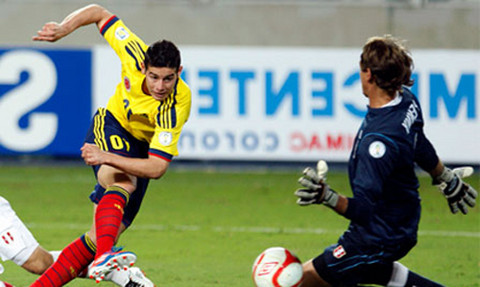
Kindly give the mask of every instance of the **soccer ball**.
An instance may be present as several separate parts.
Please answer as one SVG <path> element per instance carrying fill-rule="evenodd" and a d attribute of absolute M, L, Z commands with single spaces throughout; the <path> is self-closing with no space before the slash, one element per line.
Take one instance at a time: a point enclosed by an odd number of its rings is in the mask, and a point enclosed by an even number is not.
<path fill-rule="evenodd" d="M 267 249 L 258 256 L 253 264 L 252 273 L 253 281 L 257 287 L 295 287 L 300 286 L 303 276 L 302 264 L 298 257 L 288 250 L 282 247 L 272 247 Z"/>

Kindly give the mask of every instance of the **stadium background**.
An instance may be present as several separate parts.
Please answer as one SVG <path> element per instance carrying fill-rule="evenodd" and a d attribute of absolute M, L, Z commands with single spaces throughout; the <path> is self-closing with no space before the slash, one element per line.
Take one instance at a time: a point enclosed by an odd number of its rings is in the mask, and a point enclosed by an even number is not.
<path fill-rule="evenodd" d="M 110 0 L 97 2 L 118 15 L 135 32 L 148 43 L 163 37 L 176 42 L 182 51 L 188 80 L 194 91 L 192 117 L 186 126 L 187 132 L 200 130 L 203 136 L 194 135 L 197 150 L 187 143 L 179 151 L 187 156 L 173 162 L 171 170 L 161 180 L 152 182 L 146 199 L 131 231 L 122 236 L 121 244 L 139 254 L 139 265 L 157 285 L 181 287 L 194 286 L 251 286 L 250 271 L 254 258 L 267 247 L 281 245 L 289 248 L 303 259 L 311 258 L 337 239 L 349 222 L 325 208 L 298 208 L 293 193 L 300 170 L 321 158 L 327 158 L 334 168 L 327 180 L 348 196 L 349 188 L 345 169 L 349 139 L 360 125 L 359 107 L 365 104 L 355 77 L 360 50 L 367 37 L 389 33 L 407 40 L 416 61 L 418 89 L 430 135 L 451 164 L 473 164 L 477 174 L 467 181 L 480 191 L 480 148 L 480 1 L 476 0 L 275 0 Z M 77 155 L 93 110 L 103 102 L 119 79 L 114 56 L 94 26 L 85 27 L 55 44 L 31 42 L 31 36 L 47 21 L 61 21 L 69 12 L 91 2 L 74 0 L 0 0 L 0 194 L 9 200 L 16 211 L 45 248 L 55 251 L 86 231 L 91 221 L 91 205 L 86 196 L 93 185 L 94 177 Z M 423 211 L 418 245 L 401 263 L 448 286 L 480 287 L 480 219 L 478 206 L 467 216 L 451 215 L 444 201 L 424 174 L 420 176 Z M 298 147 L 298 141 L 286 145 L 287 151 L 267 152 L 283 134 L 296 135 L 294 131 L 305 131 L 307 145 L 313 147 L 309 152 L 288 150 L 288 146 Z M 18 286 L 26 286 L 36 278 L 10 262 L 2 262 L 6 270 L 0 278 Z M 68 286 L 93 286 L 93 281 L 76 280 Z M 431 94 L 432 83 L 442 88 Z M 246 89 L 240 101 L 240 82 Z"/>
<path fill-rule="evenodd" d="M 182 1 L 98 1 L 123 19 L 129 27 L 148 43 L 163 38 L 174 40 L 182 50 L 185 69 L 183 74 L 193 91 L 192 115 L 180 142 L 180 160 L 198 162 L 278 162 L 286 164 L 313 161 L 320 158 L 339 163 L 346 162 L 354 135 L 365 111 L 365 101 L 361 95 L 357 63 L 361 47 L 369 36 L 389 33 L 407 40 L 416 61 L 416 85 L 413 89 L 421 100 L 427 125 L 426 130 L 444 161 L 453 164 L 467 163 L 477 165 L 480 161 L 480 152 L 476 145 L 480 140 L 480 53 L 480 1 L 374 1 L 279 1 L 192 0 Z M 78 158 L 81 143 L 92 114 L 98 106 L 103 106 L 118 82 L 119 68 L 116 57 L 93 26 L 83 28 L 57 43 L 33 43 L 29 38 L 47 21 L 61 21 L 67 14 L 89 1 L 1 1 L 0 24 L 4 27 L 0 43 L 1 72 L 4 78 L 0 82 L 0 107 L 2 126 L 0 137 L 0 153 L 6 158 L 33 155 Z"/>

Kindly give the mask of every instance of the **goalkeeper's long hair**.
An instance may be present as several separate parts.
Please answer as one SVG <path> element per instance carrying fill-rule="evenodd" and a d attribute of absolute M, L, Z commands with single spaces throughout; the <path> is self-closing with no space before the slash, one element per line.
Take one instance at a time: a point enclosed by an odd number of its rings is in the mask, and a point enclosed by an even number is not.
<path fill-rule="evenodd" d="M 163 67 L 172 68 L 178 71 L 181 63 L 181 58 L 179 49 L 177 48 L 175 44 L 167 40 L 162 40 L 154 43 L 149 46 L 146 52 L 144 62 L 145 68 L 152 67 Z"/>
<path fill-rule="evenodd" d="M 408 50 L 404 45 L 402 40 L 388 35 L 381 37 L 373 37 L 369 38 L 363 48 L 363 51 L 360 57 L 360 67 L 362 71 L 370 70 L 376 84 L 381 88 L 385 90 L 391 95 L 400 90 L 403 85 L 408 86 L 412 86 L 414 82 L 411 78 L 413 67 L 413 61 Z"/>

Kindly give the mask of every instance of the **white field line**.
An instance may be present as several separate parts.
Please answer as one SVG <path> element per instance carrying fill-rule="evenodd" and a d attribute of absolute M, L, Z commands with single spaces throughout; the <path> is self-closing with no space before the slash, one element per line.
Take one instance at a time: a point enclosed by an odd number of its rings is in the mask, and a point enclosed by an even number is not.
<path fill-rule="evenodd" d="M 291 234 L 341 234 L 344 230 L 336 229 L 308 228 L 256 227 L 240 227 L 211 226 L 189 225 L 163 225 L 153 224 L 149 225 L 145 224 L 134 225 L 129 229 L 136 230 L 167 231 L 187 231 L 194 232 L 198 231 L 215 232 L 246 233 L 265 233 L 274 234 L 278 233 Z M 480 238 L 480 232 L 458 231 L 428 230 L 419 230 L 419 236 L 428 236 L 457 237 Z M 87 224 L 72 224 L 56 223 L 30 223 L 26 225 L 31 229 L 59 229 L 82 230 L 88 230 L 91 226 Z"/>

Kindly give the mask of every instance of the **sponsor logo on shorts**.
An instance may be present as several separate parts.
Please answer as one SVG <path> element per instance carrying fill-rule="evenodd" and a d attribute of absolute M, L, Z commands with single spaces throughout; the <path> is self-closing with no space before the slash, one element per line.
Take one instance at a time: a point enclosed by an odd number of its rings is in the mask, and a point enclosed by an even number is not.
<path fill-rule="evenodd" d="M 346 251 L 344 249 L 342 245 L 340 245 L 334 249 L 333 252 L 333 256 L 338 259 L 344 256 L 345 254 L 346 256 Z"/>

